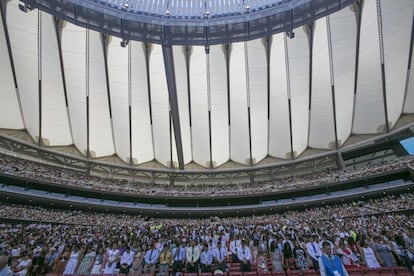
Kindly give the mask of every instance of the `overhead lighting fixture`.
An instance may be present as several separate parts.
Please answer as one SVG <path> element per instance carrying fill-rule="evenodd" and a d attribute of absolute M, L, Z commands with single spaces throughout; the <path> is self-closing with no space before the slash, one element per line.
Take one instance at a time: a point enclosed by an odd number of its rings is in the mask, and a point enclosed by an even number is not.
<path fill-rule="evenodd" d="M 34 10 L 32 9 L 34 8 L 29 5 L 25 3 L 19 3 L 19 5 L 18 6 L 20 11 L 27 13 L 29 11 Z"/>
<path fill-rule="evenodd" d="M 293 31 L 290 31 L 286 32 L 287 36 L 291 39 L 293 39 L 295 37 L 295 33 Z"/>
<path fill-rule="evenodd" d="M 124 39 L 120 42 L 120 46 L 125 48 L 129 43 L 129 40 L 127 40 Z"/>
<path fill-rule="evenodd" d="M 168 10 L 166 10 L 166 15 L 169 16 L 170 15 L 170 11 Z"/>

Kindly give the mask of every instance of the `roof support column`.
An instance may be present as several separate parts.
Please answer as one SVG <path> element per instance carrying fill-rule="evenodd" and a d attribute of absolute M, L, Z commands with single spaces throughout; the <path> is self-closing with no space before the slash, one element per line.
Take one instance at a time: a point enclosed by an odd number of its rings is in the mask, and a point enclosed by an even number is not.
<path fill-rule="evenodd" d="M 180 122 L 178 102 L 175 74 L 173 55 L 172 46 L 165 44 L 162 47 L 166 77 L 169 96 L 169 102 L 171 113 L 171 117 L 172 121 L 177 152 L 178 161 L 179 165 L 179 169 L 184 170 L 184 164 L 183 151 L 181 131 Z"/>

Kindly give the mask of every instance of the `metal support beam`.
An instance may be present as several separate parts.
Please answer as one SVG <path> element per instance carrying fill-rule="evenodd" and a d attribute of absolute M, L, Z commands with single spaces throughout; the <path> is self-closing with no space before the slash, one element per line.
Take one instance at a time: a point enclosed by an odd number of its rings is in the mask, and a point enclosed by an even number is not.
<path fill-rule="evenodd" d="M 183 151 L 181 131 L 178 101 L 176 84 L 174 64 L 172 46 L 164 44 L 162 46 L 164 62 L 168 90 L 169 96 L 169 101 L 171 113 L 171 117 L 172 121 L 177 152 L 178 161 L 179 165 L 179 169 L 184 170 L 184 164 Z"/>
<path fill-rule="evenodd" d="M 354 126 L 356 106 L 356 101 L 357 87 L 358 81 L 359 59 L 360 42 L 361 28 L 362 10 L 363 4 L 363 0 L 358 0 L 352 6 L 355 13 L 356 23 L 357 27 L 356 40 L 356 50 L 355 61 L 354 82 L 354 89 L 353 110 L 352 117 L 351 134 L 352 134 Z"/>

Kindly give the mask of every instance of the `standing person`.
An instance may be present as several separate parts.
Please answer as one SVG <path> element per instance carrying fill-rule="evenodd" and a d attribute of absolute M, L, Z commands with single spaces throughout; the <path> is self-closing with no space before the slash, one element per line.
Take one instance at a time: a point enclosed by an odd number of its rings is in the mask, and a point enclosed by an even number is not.
<path fill-rule="evenodd" d="M 318 271 L 319 269 L 319 264 L 318 260 L 322 253 L 320 249 L 319 244 L 319 243 L 314 239 L 318 237 L 314 235 L 309 238 L 309 242 L 307 244 L 307 251 L 312 261 L 314 269 Z"/>
<path fill-rule="evenodd" d="M 27 252 L 23 252 L 23 257 L 19 262 L 19 263 L 15 269 L 15 276 L 25 276 L 27 273 L 32 263 L 31 257 Z"/>
<path fill-rule="evenodd" d="M 308 270 L 307 257 L 306 251 L 302 248 L 301 243 L 297 240 L 295 240 L 294 245 L 293 254 L 295 258 L 298 269 L 302 271 L 307 270 Z"/>
<path fill-rule="evenodd" d="M 272 267 L 273 271 L 278 272 L 283 271 L 282 258 L 282 252 L 278 246 L 276 240 L 272 240 L 270 246 L 270 258 L 272 262 Z"/>
<path fill-rule="evenodd" d="M 376 253 L 372 248 L 368 246 L 368 243 L 364 240 L 363 239 L 360 243 L 360 254 L 363 262 L 366 266 L 368 268 L 381 268 L 381 266 L 378 260 L 379 257 L 378 257 Z"/>
<path fill-rule="evenodd" d="M 286 270 L 296 270 L 297 268 L 297 266 L 296 261 L 294 257 L 292 248 L 291 247 L 290 242 L 285 242 L 283 248 L 283 253 L 282 258 L 283 264 Z"/>
<path fill-rule="evenodd" d="M 172 257 L 171 253 L 168 248 L 168 244 L 166 243 L 164 243 L 162 249 L 162 250 L 159 255 L 159 275 L 161 276 L 165 276 L 169 274 L 169 270 L 171 263 Z"/>
<path fill-rule="evenodd" d="M 141 274 L 143 274 L 144 264 L 144 254 L 141 248 L 142 247 L 138 247 L 138 248 L 134 257 L 133 266 L 134 273 Z"/>
<path fill-rule="evenodd" d="M 360 253 L 360 246 L 358 242 L 351 236 L 347 238 L 347 248 L 349 248 L 352 252 L 358 259 L 359 263 L 360 262 L 362 261 Z"/>
<path fill-rule="evenodd" d="M 172 251 L 172 259 L 173 263 L 172 268 L 172 276 L 176 276 L 176 273 L 180 272 L 181 273 L 183 267 L 183 263 L 186 257 L 186 252 L 178 238 L 176 242 L 176 246 Z"/>
<path fill-rule="evenodd" d="M 383 241 L 380 236 L 375 236 L 374 238 L 374 242 L 372 246 L 373 250 L 376 252 L 380 259 L 381 260 L 383 261 L 384 267 L 395 267 L 398 265 L 397 264 L 391 250 L 391 247 Z"/>
<path fill-rule="evenodd" d="M 85 250 L 85 254 L 80 263 L 79 267 L 77 271 L 77 274 L 88 274 L 91 272 L 96 256 L 96 252 L 88 245 Z"/>
<path fill-rule="evenodd" d="M 114 242 L 112 246 L 112 248 L 108 249 L 106 253 L 107 257 L 107 262 L 105 266 L 103 274 L 111 274 L 111 275 L 115 273 L 115 271 L 120 253 L 120 252 L 117 247 L 117 243 Z"/>
<path fill-rule="evenodd" d="M 200 256 L 200 264 L 201 272 L 206 273 L 211 272 L 211 266 L 213 261 L 213 257 L 210 251 L 207 243 L 206 242 L 203 246 L 203 249 Z"/>
<path fill-rule="evenodd" d="M 198 273 L 198 264 L 200 256 L 200 249 L 196 245 L 196 241 L 193 239 L 190 244 L 186 251 L 186 256 L 187 268 L 186 268 L 188 273 Z"/>
<path fill-rule="evenodd" d="M 253 242 L 253 244 L 251 248 L 252 257 L 251 262 L 252 265 L 255 266 L 253 265 L 258 265 L 257 259 L 258 257 L 259 240 L 257 239 L 256 238 Z"/>
<path fill-rule="evenodd" d="M 78 266 L 80 255 L 79 247 L 76 245 L 74 245 L 68 261 L 66 264 L 65 269 L 63 272 L 63 274 L 75 274 L 76 270 Z"/>
<path fill-rule="evenodd" d="M 238 249 L 239 249 L 241 245 L 241 241 L 238 239 L 238 235 L 236 235 L 231 237 L 230 248 L 232 260 L 233 263 L 236 263 L 240 261 L 237 254 L 238 254 Z"/>
<path fill-rule="evenodd" d="M 146 252 L 144 260 L 145 259 L 144 273 L 149 273 L 154 274 L 156 266 L 157 260 L 158 262 L 159 251 L 155 249 L 155 244 L 152 242 L 150 245 L 150 247 Z"/>
<path fill-rule="evenodd" d="M 218 242 L 214 252 L 214 257 L 215 269 L 217 270 L 226 271 L 226 263 L 225 263 L 227 255 L 227 250 L 224 246 L 223 247 L 221 242 Z"/>
<path fill-rule="evenodd" d="M 130 271 L 134 258 L 135 253 L 131 250 L 130 246 L 127 246 L 125 251 L 121 256 L 120 263 L 121 267 L 120 269 L 120 273 L 128 274 Z"/>
<path fill-rule="evenodd" d="M 1 256 L 0 254 L 0 275 L 3 276 L 12 276 L 13 274 L 9 267 L 8 266 L 8 259 L 9 259 L 7 255 L 2 254 Z"/>
<path fill-rule="evenodd" d="M 349 275 L 347 271 L 343 265 L 339 257 L 332 255 L 332 250 L 331 245 L 328 241 L 324 241 L 322 244 L 323 255 L 319 258 L 318 263 L 319 263 L 320 275 L 323 276 L 347 276 Z"/>
<path fill-rule="evenodd" d="M 91 274 L 98 274 L 102 273 L 102 265 L 104 256 L 103 252 L 104 248 L 100 246 L 96 251 L 97 253 L 91 270 Z"/>
<path fill-rule="evenodd" d="M 32 265 L 30 270 L 30 274 L 33 275 L 45 274 L 44 273 L 44 266 L 46 251 L 40 247 L 39 246 L 35 248 L 33 252 Z"/>
<path fill-rule="evenodd" d="M 45 268 L 44 266 L 45 272 L 46 274 L 52 272 L 55 262 L 59 255 L 57 252 L 57 251 L 56 247 L 51 247 L 49 250 L 48 254 L 46 256 L 44 264 L 45 264 Z"/>
<path fill-rule="evenodd" d="M 268 271 L 267 263 L 267 259 L 263 249 L 262 247 L 258 247 L 257 254 L 256 263 L 257 267 L 257 271 L 260 272 L 264 272 Z"/>
<path fill-rule="evenodd" d="M 53 274 L 62 274 L 65 269 L 67 263 L 69 259 L 70 252 L 68 248 L 65 248 L 64 250 L 55 261 L 54 269 L 53 270 Z"/>
<path fill-rule="evenodd" d="M 238 249 L 237 254 L 238 258 L 240 262 L 240 271 L 243 272 L 247 272 L 251 271 L 251 265 L 250 261 L 252 256 L 251 255 L 251 251 L 249 247 L 247 246 L 247 242 L 244 238 L 241 242 L 241 247 Z"/>
<path fill-rule="evenodd" d="M 190 273 L 198 273 L 198 263 L 200 259 L 200 248 L 198 248 L 195 239 L 191 240 L 190 245 L 187 249 L 186 254 L 187 268 L 187 272 Z"/>
<path fill-rule="evenodd" d="M 345 243 L 344 239 L 340 239 L 339 243 L 339 247 L 337 250 L 337 254 L 341 257 L 342 261 L 342 262 L 346 268 L 351 267 L 359 266 L 359 260 L 357 256 L 352 252 L 352 250 L 347 247 Z"/>

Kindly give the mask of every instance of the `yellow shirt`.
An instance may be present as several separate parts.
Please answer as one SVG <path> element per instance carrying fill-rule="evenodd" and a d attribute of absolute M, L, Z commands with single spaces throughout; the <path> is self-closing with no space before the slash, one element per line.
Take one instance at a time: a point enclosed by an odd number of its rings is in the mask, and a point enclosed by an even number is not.
<path fill-rule="evenodd" d="M 166 264 L 170 265 L 171 264 L 172 256 L 171 252 L 169 251 L 162 250 L 160 254 L 159 255 L 159 263 L 162 264 Z"/>

